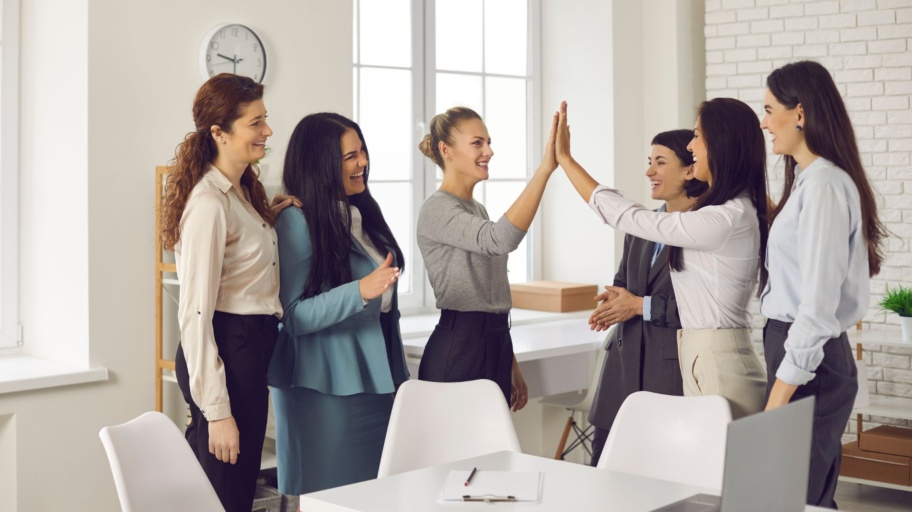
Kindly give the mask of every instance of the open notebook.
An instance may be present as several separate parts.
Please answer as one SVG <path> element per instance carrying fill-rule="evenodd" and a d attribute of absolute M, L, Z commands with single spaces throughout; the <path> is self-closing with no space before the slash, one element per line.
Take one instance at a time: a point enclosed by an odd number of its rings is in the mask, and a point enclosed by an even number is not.
<path fill-rule="evenodd" d="M 441 490 L 438 502 L 443 503 L 470 501 L 487 501 L 491 502 L 502 501 L 531 502 L 540 502 L 541 498 L 543 474 L 539 471 L 489 471 L 479 468 L 474 475 L 469 486 L 464 485 L 471 471 L 466 470 L 451 470 Z"/>

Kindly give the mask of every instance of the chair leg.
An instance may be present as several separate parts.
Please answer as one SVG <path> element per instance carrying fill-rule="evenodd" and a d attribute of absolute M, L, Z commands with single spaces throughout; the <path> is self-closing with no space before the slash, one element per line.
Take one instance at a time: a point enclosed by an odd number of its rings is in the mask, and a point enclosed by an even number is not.
<path fill-rule="evenodd" d="M 571 428 L 574 423 L 574 418 L 572 412 L 570 416 L 569 416 L 559 443 L 554 459 L 559 460 L 563 459 L 564 450 Z"/>

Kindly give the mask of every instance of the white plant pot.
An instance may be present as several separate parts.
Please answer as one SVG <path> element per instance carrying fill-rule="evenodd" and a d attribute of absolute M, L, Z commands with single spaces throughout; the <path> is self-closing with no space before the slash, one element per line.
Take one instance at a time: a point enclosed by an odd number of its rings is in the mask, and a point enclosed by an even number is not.
<path fill-rule="evenodd" d="M 912 343 L 912 317 L 904 317 L 900 316 L 900 323 L 902 331 L 902 339 L 904 342 L 908 342 Z"/>

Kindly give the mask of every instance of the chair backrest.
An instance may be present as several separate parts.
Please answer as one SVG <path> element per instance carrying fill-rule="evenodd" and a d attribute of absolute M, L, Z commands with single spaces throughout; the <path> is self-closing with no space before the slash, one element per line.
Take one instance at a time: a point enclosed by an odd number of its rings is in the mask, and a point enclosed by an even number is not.
<path fill-rule="evenodd" d="M 448 383 L 409 380 L 402 385 L 397 392 L 379 466 L 378 478 L 407 471 L 505 450 L 521 453 L 519 441 L 502 390 L 493 382 L 488 380 Z"/>
<path fill-rule="evenodd" d="M 616 335 L 617 323 L 608 330 L 605 338 L 606 343 L 598 349 L 596 351 L 595 369 L 592 375 L 586 395 L 582 401 L 577 405 L 572 407 L 573 410 L 580 411 L 587 414 L 591 409 L 594 398 L 597 391 L 608 351 L 604 347 L 608 342 L 608 338 L 613 337 L 616 341 Z"/>
<path fill-rule="evenodd" d="M 211 484 L 187 442 L 175 424 L 164 414 L 157 412 L 147 412 L 124 424 L 102 428 L 99 435 L 106 451 L 112 471 L 121 506 L 124 512 L 183 511 L 225 512 Z"/>
<path fill-rule="evenodd" d="M 721 492 L 723 479 L 727 433 L 727 426 L 732 420 L 730 407 L 726 399 L 720 396 L 680 397 L 641 391 L 632 394 L 624 401 L 609 432 L 598 467 L 709 488 Z"/>

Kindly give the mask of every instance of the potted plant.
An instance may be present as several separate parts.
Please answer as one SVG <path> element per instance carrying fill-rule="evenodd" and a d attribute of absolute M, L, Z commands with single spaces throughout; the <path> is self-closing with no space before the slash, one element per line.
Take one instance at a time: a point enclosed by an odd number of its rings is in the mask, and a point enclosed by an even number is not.
<path fill-rule="evenodd" d="M 907 288 L 900 286 L 891 290 L 888 285 L 886 294 L 878 305 L 883 309 L 899 314 L 902 331 L 903 341 L 912 341 L 912 288 Z"/>

